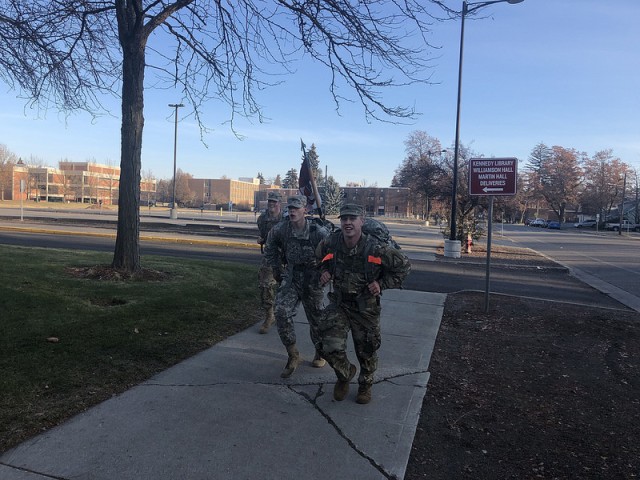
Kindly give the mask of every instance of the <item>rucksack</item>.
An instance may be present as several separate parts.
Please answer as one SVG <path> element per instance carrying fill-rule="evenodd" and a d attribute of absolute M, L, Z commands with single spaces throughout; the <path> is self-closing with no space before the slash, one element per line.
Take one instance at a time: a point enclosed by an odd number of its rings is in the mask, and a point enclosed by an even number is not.
<path fill-rule="evenodd" d="M 365 217 L 364 222 L 362 229 L 362 232 L 366 234 L 374 237 L 380 241 L 397 249 L 402 249 L 399 245 L 392 237 L 389 231 L 387 226 L 382 222 L 371 217 Z"/>
<path fill-rule="evenodd" d="M 330 221 L 325 218 L 312 216 L 307 216 L 306 218 L 312 221 L 312 224 L 324 227 L 330 232 L 328 233 L 333 233 L 334 231 L 339 230 L 339 227 L 337 227 Z"/>

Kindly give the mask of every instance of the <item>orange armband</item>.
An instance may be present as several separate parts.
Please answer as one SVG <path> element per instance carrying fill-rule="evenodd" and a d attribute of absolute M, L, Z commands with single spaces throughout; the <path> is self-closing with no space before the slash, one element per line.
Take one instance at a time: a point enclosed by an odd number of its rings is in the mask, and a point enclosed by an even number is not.
<path fill-rule="evenodd" d="M 321 263 L 322 263 L 326 261 L 332 260 L 334 258 L 334 254 L 333 253 L 329 253 L 322 259 Z"/>

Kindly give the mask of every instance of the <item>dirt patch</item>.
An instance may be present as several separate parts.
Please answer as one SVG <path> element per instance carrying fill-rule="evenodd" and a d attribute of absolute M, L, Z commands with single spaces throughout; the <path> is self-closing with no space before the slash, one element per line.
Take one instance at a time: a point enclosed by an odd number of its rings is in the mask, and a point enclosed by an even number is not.
<path fill-rule="evenodd" d="M 135 280 L 142 281 L 163 281 L 170 278 L 170 274 L 152 269 L 143 268 L 134 274 L 116 269 L 108 265 L 95 265 L 97 266 L 77 267 L 68 267 L 64 270 L 73 277 L 94 280 L 117 281 Z"/>
<path fill-rule="evenodd" d="M 449 294 L 429 370 L 431 374 L 405 479 L 578 478 L 637 478 L 640 471 L 640 314 L 627 310 L 611 310 L 511 297 L 492 298 L 490 311 L 485 314 L 483 293 Z"/>

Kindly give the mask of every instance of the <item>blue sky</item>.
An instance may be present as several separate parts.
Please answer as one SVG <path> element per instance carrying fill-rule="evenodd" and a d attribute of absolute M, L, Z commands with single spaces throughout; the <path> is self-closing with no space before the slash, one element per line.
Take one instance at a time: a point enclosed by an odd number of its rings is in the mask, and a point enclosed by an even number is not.
<path fill-rule="evenodd" d="M 460 141 L 484 156 L 517 157 L 524 164 L 534 146 L 540 142 L 576 149 L 590 155 L 607 148 L 623 161 L 640 170 L 640 31 L 637 27 L 640 5 L 637 0 L 528 0 L 516 5 L 504 3 L 482 8 L 482 19 L 466 21 Z M 224 123 L 228 118 L 227 106 L 213 101 L 205 106 L 205 115 L 212 132 L 206 136 L 207 149 L 201 142 L 199 129 L 191 117 L 179 121 L 177 167 L 197 177 L 251 177 L 261 172 L 268 178 L 300 166 L 300 137 L 308 146 L 315 142 L 322 166 L 342 184 L 350 181 L 387 186 L 405 155 L 404 142 L 412 131 L 421 130 L 439 139 L 446 149 L 454 142 L 460 20 L 434 25 L 432 43 L 442 47 L 434 54 L 431 85 L 421 85 L 385 92 L 384 99 L 390 104 L 414 105 L 420 116 L 408 126 L 366 122 L 361 106 L 344 104 L 339 116 L 328 90 L 328 72 L 306 62 L 283 85 L 258 93 L 267 123 L 239 121 L 235 128 L 246 138 L 240 142 Z M 48 166 L 57 166 L 59 159 L 119 164 L 120 126 L 118 101 L 111 101 L 113 117 L 101 117 L 93 121 L 87 114 L 73 114 L 66 119 L 55 111 L 33 112 L 5 86 L 0 84 L 0 141 L 20 157 L 39 156 Z M 165 92 L 146 90 L 142 169 L 151 170 L 156 178 L 171 178 L 173 170 L 173 110 L 166 105 L 183 101 Z M 460 10 L 462 1 L 448 3 Z"/>

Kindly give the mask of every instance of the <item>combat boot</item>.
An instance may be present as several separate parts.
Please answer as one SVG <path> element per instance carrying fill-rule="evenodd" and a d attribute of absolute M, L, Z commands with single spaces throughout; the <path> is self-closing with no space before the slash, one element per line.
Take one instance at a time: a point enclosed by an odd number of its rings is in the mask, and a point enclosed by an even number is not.
<path fill-rule="evenodd" d="M 359 387 L 357 396 L 356 401 L 359 404 L 368 404 L 371 400 L 372 396 L 371 391 L 371 385 L 360 385 Z"/>
<path fill-rule="evenodd" d="M 326 360 L 322 358 L 322 357 L 318 351 L 319 350 L 316 350 L 314 358 L 312 362 L 312 366 L 316 368 L 321 368 L 325 366 L 326 364 Z"/>
<path fill-rule="evenodd" d="M 259 331 L 260 334 L 266 334 L 269 330 L 271 326 L 275 323 L 275 318 L 273 308 L 270 308 L 266 310 L 266 318 Z"/>
<path fill-rule="evenodd" d="M 293 344 L 286 347 L 288 355 L 288 361 L 286 365 L 281 374 L 281 378 L 289 378 L 293 373 L 296 369 L 299 363 L 300 359 L 299 352 L 295 344 Z"/>
<path fill-rule="evenodd" d="M 351 380 L 355 376 L 356 370 L 356 366 L 350 363 L 350 368 L 349 377 L 345 381 L 339 380 L 336 383 L 334 387 L 334 399 L 337 401 L 341 401 L 345 399 L 349 391 L 349 384 Z"/>

